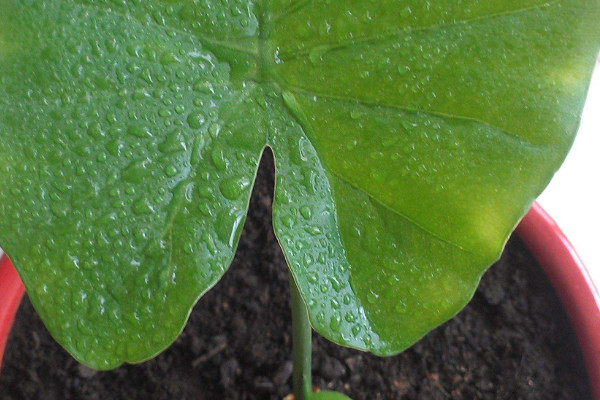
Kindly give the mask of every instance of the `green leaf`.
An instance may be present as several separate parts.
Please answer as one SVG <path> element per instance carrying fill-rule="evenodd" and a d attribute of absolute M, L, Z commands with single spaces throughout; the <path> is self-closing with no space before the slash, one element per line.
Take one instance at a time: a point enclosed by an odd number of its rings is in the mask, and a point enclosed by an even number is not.
<path fill-rule="evenodd" d="M 1 0 L 0 15 L 0 240 L 22 277 L 32 301 L 54 337 L 79 360 L 100 370 L 146 359 L 166 348 L 179 334 L 195 301 L 218 281 L 234 257 L 259 159 L 266 145 L 273 149 L 278 174 L 273 209 L 275 230 L 306 303 L 315 330 L 338 343 L 386 356 L 399 352 L 454 314 L 469 300 L 485 268 L 497 258 L 509 233 L 560 165 L 573 139 L 599 44 L 600 1 L 469 0 L 458 3 L 410 1 L 212 0 Z"/>
<path fill-rule="evenodd" d="M 331 391 L 321 391 L 323 392 L 314 393 L 310 396 L 310 400 L 353 400 L 348 397 L 340 393 Z"/>

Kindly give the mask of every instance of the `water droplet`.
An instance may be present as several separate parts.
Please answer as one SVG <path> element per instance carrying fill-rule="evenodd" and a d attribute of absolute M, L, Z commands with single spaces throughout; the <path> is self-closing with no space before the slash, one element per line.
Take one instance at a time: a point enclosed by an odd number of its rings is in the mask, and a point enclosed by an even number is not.
<path fill-rule="evenodd" d="M 96 123 L 91 125 L 88 129 L 88 133 L 91 137 L 96 138 L 101 138 L 105 136 L 105 132 L 98 123 Z"/>
<path fill-rule="evenodd" d="M 164 153 L 168 153 L 186 150 L 186 144 L 184 138 L 183 133 L 179 128 L 167 136 L 163 142 L 158 145 L 159 150 Z"/>
<path fill-rule="evenodd" d="M 198 208 L 203 215 L 207 217 L 209 217 L 213 215 L 213 213 L 208 203 L 204 202 L 198 206 Z"/>
<path fill-rule="evenodd" d="M 165 173 L 168 177 L 172 177 L 178 174 L 179 171 L 178 170 L 176 166 L 172 165 L 168 165 L 165 169 Z"/>
<path fill-rule="evenodd" d="M 142 197 L 134 202 L 132 206 L 132 211 L 137 215 L 139 215 L 150 214 L 154 212 L 153 206 L 150 203 L 145 197 Z"/>
<path fill-rule="evenodd" d="M 219 135 L 220 129 L 220 125 L 216 123 L 212 123 L 209 127 L 209 133 L 211 136 L 211 137 L 215 138 Z"/>
<path fill-rule="evenodd" d="M 346 311 L 344 318 L 347 322 L 351 323 L 355 321 L 356 320 L 356 316 L 352 311 L 348 311 L 347 313 Z"/>
<path fill-rule="evenodd" d="M 337 313 L 331 317 L 329 326 L 331 330 L 335 332 L 339 332 L 340 331 L 341 321 L 341 316 L 338 314 L 340 313 Z"/>
<path fill-rule="evenodd" d="M 330 284 L 331 282 L 332 287 L 336 292 L 340 292 L 343 287 L 344 286 L 342 282 L 335 277 L 334 276 L 330 276 L 329 278 Z"/>
<path fill-rule="evenodd" d="M 218 170 L 224 171 L 228 168 L 229 163 L 225 156 L 225 153 L 223 149 L 217 146 L 218 147 L 215 147 L 211 153 L 211 158 L 215 166 Z"/>
<path fill-rule="evenodd" d="M 322 311 L 317 314 L 317 320 L 322 323 L 323 322 L 325 321 L 325 313 Z"/>
<path fill-rule="evenodd" d="M 304 256 L 303 262 L 305 266 L 312 266 L 313 262 L 313 260 L 312 256 L 308 253 L 307 252 Z"/>
<path fill-rule="evenodd" d="M 147 159 L 146 160 L 136 161 L 131 162 L 125 169 L 122 173 L 122 179 L 127 182 L 139 183 L 146 177 L 151 174 L 149 167 L 151 160 Z"/>
<path fill-rule="evenodd" d="M 190 113 L 187 119 L 188 125 L 193 129 L 198 129 L 202 127 L 205 122 L 205 117 L 201 112 Z"/>
<path fill-rule="evenodd" d="M 308 220 L 309 219 L 310 219 L 312 215 L 312 211 L 310 207 L 306 206 L 302 206 L 301 208 L 300 206 L 300 212 L 303 217 Z"/>
<path fill-rule="evenodd" d="M 250 180 L 244 176 L 235 177 L 223 180 L 219 186 L 220 190 L 224 197 L 230 200 L 235 200 L 239 198 L 244 191 L 250 184 Z"/>
<path fill-rule="evenodd" d="M 345 305 L 349 305 L 351 302 L 351 298 L 349 294 L 344 294 L 343 298 L 342 299 L 342 300 Z"/>
<path fill-rule="evenodd" d="M 331 303 L 332 308 L 337 309 L 341 308 L 340 307 L 340 304 L 338 300 L 334 298 L 332 298 L 330 303 Z"/>
<path fill-rule="evenodd" d="M 193 90 L 197 92 L 208 94 L 213 94 L 215 93 L 212 85 L 209 81 L 200 80 L 194 84 Z"/>
<path fill-rule="evenodd" d="M 294 220 L 292 216 L 288 215 L 286 215 L 280 218 L 280 219 L 283 225 L 288 228 L 292 228 L 294 224 Z"/>
<path fill-rule="evenodd" d="M 379 296 L 379 295 L 374 292 L 371 289 L 367 295 L 367 301 L 372 304 L 375 304 Z"/>
<path fill-rule="evenodd" d="M 314 272 L 311 272 L 307 274 L 307 279 L 310 283 L 315 284 L 318 282 L 318 274 Z"/>
<path fill-rule="evenodd" d="M 171 64 L 180 62 L 180 61 L 176 54 L 172 52 L 169 51 L 162 54 L 160 61 L 162 65 L 169 65 Z"/>
<path fill-rule="evenodd" d="M 171 116 L 172 114 L 171 110 L 162 108 L 158 112 L 159 116 L 163 118 L 166 118 Z"/>
<path fill-rule="evenodd" d="M 127 132 L 130 134 L 139 138 L 143 138 L 152 137 L 152 133 L 148 127 L 135 125 L 131 125 L 130 127 L 129 125 Z"/>

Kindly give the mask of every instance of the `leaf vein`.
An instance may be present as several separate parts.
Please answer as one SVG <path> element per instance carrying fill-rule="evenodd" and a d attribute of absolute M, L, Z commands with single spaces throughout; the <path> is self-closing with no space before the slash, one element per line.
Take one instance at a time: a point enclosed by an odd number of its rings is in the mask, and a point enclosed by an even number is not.
<path fill-rule="evenodd" d="M 367 107 L 378 107 L 391 109 L 408 112 L 426 114 L 446 119 L 452 119 L 467 122 L 477 123 L 483 125 L 508 137 L 513 140 L 517 140 L 521 144 L 530 147 L 537 147 L 544 146 L 544 144 L 532 142 L 510 131 L 478 118 L 432 110 L 427 110 L 414 107 L 400 105 L 389 103 L 364 100 L 359 98 L 347 97 L 313 91 L 309 89 L 298 86 L 285 83 L 285 87 L 289 90 L 299 95 L 310 96 L 315 96 L 323 99 L 355 104 L 361 105 Z"/>
<path fill-rule="evenodd" d="M 394 214 L 410 223 L 428 234 L 441 241 L 466 253 L 474 255 L 480 255 L 442 236 L 425 227 L 415 220 L 404 213 L 389 206 L 364 189 L 351 182 L 345 177 L 332 168 L 327 169 L 334 177 L 358 191 L 366 195 L 372 203 L 374 203 L 383 207 Z"/>
<path fill-rule="evenodd" d="M 287 16 L 292 15 L 297 12 L 301 10 L 312 3 L 314 0 L 300 0 L 292 4 L 287 7 L 279 13 L 274 15 L 268 23 L 275 23 L 279 21 Z"/>
<path fill-rule="evenodd" d="M 325 170 L 331 173 L 333 176 L 354 189 L 364 194 L 369 197 L 370 201 L 380 205 L 394 214 L 414 225 L 420 229 L 441 241 L 469 254 L 478 254 L 464 248 L 458 244 L 446 239 L 425 227 L 405 214 L 392 208 L 363 189 L 351 182 L 342 175 L 338 173 L 335 169 L 329 166 Z M 314 138 L 314 130 L 309 120 L 303 117 L 304 113 L 303 110 L 294 110 L 290 109 L 304 130 L 312 131 L 312 135 Z M 323 165 L 327 165 L 326 160 L 320 160 Z M 297 108 L 302 107 L 297 102 L 295 106 Z M 310 138 L 311 135 L 308 135 L 308 140 L 312 142 Z M 336 216 L 336 224 L 338 224 L 337 215 Z"/>
<path fill-rule="evenodd" d="M 414 29 L 406 28 L 392 30 L 369 36 L 361 36 L 347 40 L 335 42 L 320 43 L 313 47 L 297 51 L 286 52 L 282 51 L 279 56 L 282 61 L 290 61 L 309 54 L 318 49 L 325 52 L 331 51 L 344 48 L 351 48 L 361 44 L 376 42 L 381 41 L 399 36 L 423 32 L 439 30 L 445 29 L 456 26 L 489 19 L 513 15 L 533 10 L 549 7 L 554 4 L 562 0 L 552 0 L 544 3 L 509 11 L 501 12 L 438 24 L 419 27 Z"/>

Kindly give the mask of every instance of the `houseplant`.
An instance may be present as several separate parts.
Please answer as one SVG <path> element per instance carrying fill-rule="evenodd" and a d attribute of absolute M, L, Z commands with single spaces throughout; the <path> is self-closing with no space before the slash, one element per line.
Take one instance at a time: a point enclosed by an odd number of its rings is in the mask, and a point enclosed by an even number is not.
<path fill-rule="evenodd" d="M 55 338 L 80 361 L 101 369 L 150 358 L 170 344 L 182 329 L 192 304 L 218 280 L 233 257 L 260 153 L 267 145 L 274 150 L 278 172 L 273 223 L 291 270 L 297 320 L 307 328 L 297 334 L 301 344 L 309 334 L 305 305 L 313 327 L 332 341 L 383 355 L 395 354 L 456 313 L 470 298 L 482 272 L 497 257 L 509 233 L 559 165 L 572 141 L 598 45 L 599 2 L 502 1 L 454 5 L 431 3 L 366 2 L 338 4 L 304 1 L 223 2 L 157 1 L 8 1 L 0 4 L 1 74 L 0 148 L 6 161 L 0 172 L 1 182 L 14 188 L 0 195 L 2 243 L 29 288 L 30 298 Z M 299 367 L 297 397 L 310 397 L 308 379 Z"/>
<path fill-rule="evenodd" d="M 78 364 L 52 340 L 27 301 L 20 307 L 0 372 L 0 392 L 8 399 L 58 398 L 63 399 L 125 398 L 134 399 L 170 399 L 174 398 L 250 400 L 255 399 L 282 400 L 291 390 L 290 370 L 292 353 L 289 299 L 285 261 L 271 230 L 269 194 L 273 189 L 265 181 L 264 162 L 255 188 L 249 214 L 234 262 L 224 277 L 196 306 L 184 331 L 175 344 L 155 359 L 138 365 L 125 365 L 115 370 L 95 373 Z M 577 343 L 568 320 L 563 316 L 555 293 L 549 288 L 544 275 L 514 237 L 508 244 L 501 259 L 485 274 L 472 302 L 453 319 L 424 337 L 417 345 L 394 357 L 381 358 L 332 344 L 317 335 L 313 337 L 313 382 L 322 389 L 338 390 L 355 399 L 443 399 L 448 395 L 454 399 L 489 399 L 520 398 L 533 400 L 554 399 L 593 399 L 588 387 L 594 384 L 596 368 L 585 370 L 580 353 L 587 355 L 586 342 Z M 573 276 L 575 272 L 563 263 L 559 271 Z M 580 296 L 585 291 L 579 286 L 570 288 Z M 585 316 L 599 318 L 600 314 L 587 310 Z M 570 279 L 560 280 L 562 286 L 568 287 Z M 590 329 L 591 338 L 598 337 L 597 330 Z"/>

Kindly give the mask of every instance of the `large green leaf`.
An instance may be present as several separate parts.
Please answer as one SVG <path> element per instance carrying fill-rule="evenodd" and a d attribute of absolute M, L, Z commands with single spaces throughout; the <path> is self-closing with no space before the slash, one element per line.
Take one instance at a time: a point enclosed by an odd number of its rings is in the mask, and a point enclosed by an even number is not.
<path fill-rule="evenodd" d="M 382 355 L 396 354 L 457 312 L 469 300 L 485 268 L 497 258 L 508 235 L 564 158 L 576 130 L 600 36 L 600 2 L 596 0 L 465 0 L 460 2 L 408 0 L 317 1 L 304 0 L 0 0 L 0 242 L 20 272 L 32 301 L 54 337 L 82 362 L 103 369 L 151 357 L 169 345 L 180 332 L 195 301 L 219 280 L 231 261 L 245 217 L 258 160 L 267 145 L 275 151 L 277 171 L 273 224 L 317 331 L 336 342 Z"/>

